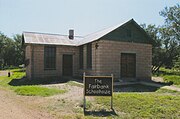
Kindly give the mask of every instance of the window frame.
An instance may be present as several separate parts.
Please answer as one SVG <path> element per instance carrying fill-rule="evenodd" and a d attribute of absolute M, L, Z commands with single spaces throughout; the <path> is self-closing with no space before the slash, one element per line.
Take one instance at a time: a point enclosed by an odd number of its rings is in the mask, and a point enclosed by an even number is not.
<path fill-rule="evenodd" d="M 79 47 L 79 69 L 84 69 L 84 56 L 83 58 L 84 54 L 83 56 L 84 52 L 83 54 L 84 48 L 84 46 L 83 45 Z"/>
<path fill-rule="evenodd" d="M 88 43 L 87 46 L 87 50 L 86 48 L 87 52 L 87 59 L 86 57 L 87 61 L 87 69 L 92 69 L 92 43 Z"/>
<path fill-rule="evenodd" d="M 56 70 L 56 46 L 46 45 L 44 47 L 44 70 Z M 47 64 L 48 61 L 49 64 Z"/>

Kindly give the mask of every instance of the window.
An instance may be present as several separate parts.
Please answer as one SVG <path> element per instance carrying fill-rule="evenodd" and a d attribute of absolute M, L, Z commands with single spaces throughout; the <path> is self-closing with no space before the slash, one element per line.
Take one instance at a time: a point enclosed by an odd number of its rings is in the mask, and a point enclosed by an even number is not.
<path fill-rule="evenodd" d="M 82 69 L 83 69 L 83 46 L 80 46 L 79 51 L 79 68 Z"/>
<path fill-rule="evenodd" d="M 88 44 L 87 45 L 87 68 L 90 69 L 92 68 L 92 44 L 90 43 Z"/>
<path fill-rule="evenodd" d="M 51 69 L 49 70 L 53 69 L 56 69 L 56 47 L 54 46 L 45 46 L 44 49 L 44 69 Z"/>

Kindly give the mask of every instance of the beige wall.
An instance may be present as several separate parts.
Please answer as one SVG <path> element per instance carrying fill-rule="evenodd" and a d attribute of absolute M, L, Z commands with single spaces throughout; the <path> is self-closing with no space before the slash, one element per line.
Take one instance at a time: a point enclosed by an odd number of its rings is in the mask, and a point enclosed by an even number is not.
<path fill-rule="evenodd" d="M 86 72 L 87 75 L 109 75 L 114 74 L 114 76 L 116 79 L 120 79 L 121 77 L 121 53 L 135 53 L 136 55 L 136 79 L 151 79 L 151 74 L 152 50 L 152 46 L 149 44 L 136 43 L 126 42 L 122 42 L 105 40 L 101 40 L 92 43 L 92 66 L 92 70 L 90 70 L 86 69 L 86 54 L 84 53 L 85 57 L 84 58 L 84 70 L 81 70 L 80 73 Z M 95 44 L 98 43 L 99 46 L 96 50 L 95 48 Z M 84 47 L 84 52 L 87 52 L 86 51 L 86 44 Z"/>
<path fill-rule="evenodd" d="M 25 61 L 27 62 L 28 59 L 28 65 L 26 67 L 26 77 L 30 79 L 31 77 L 31 46 L 29 45 L 28 44 L 25 48 Z"/>
<path fill-rule="evenodd" d="M 84 64 L 84 69 L 79 69 L 79 47 L 65 46 L 57 46 L 56 49 L 56 70 L 44 70 L 44 46 L 42 45 L 34 45 L 30 47 L 29 44 L 26 48 L 26 59 L 30 58 L 32 62 L 32 51 L 33 47 L 34 47 L 34 66 L 31 65 L 33 64 L 31 61 L 30 63 L 27 67 L 26 71 L 27 73 L 27 77 L 30 78 L 33 76 L 33 71 L 34 73 L 34 77 L 42 77 L 42 78 L 50 76 L 55 76 L 59 77 L 62 76 L 62 58 L 63 54 L 73 54 L 73 76 L 82 76 L 83 72 L 86 72 L 87 75 L 109 75 L 114 74 L 114 75 L 116 79 L 120 79 L 121 77 L 121 72 L 120 74 L 121 69 L 120 62 L 121 64 L 120 58 L 121 60 L 121 53 L 135 53 L 136 55 L 136 79 L 151 79 L 151 74 L 152 50 L 152 46 L 149 44 L 135 43 L 127 42 L 123 42 L 104 40 L 99 40 L 101 41 L 96 41 L 92 43 L 92 69 L 87 69 L 86 58 L 86 45 L 84 45 L 84 60 L 83 58 Z M 99 46 L 96 50 L 95 45 L 97 42 Z"/>
<path fill-rule="evenodd" d="M 27 77 L 29 78 L 33 77 L 36 78 L 40 77 L 41 78 L 49 77 L 51 76 L 58 77 L 62 76 L 62 59 L 63 54 L 72 54 L 73 56 L 73 75 L 77 75 L 78 74 L 79 58 L 79 51 L 78 47 L 60 46 L 56 46 L 56 70 L 44 70 L 44 45 L 35 45 L 31 46 L 30 50 L 29 51 L 29 46 L 26 47 L 26 54 L 31 54 L 31 56 L 26 55 L 26 59 L 30 58 L 32 62 L 33 57 L 32 56 L 34 55 L 34 63 L 29 64 L 26 68 L 27 70 Z M 34 53 L 33 55 L 32 53 L 34 47 Z M 31 73 L 31 77 L 30 75 Z"/>

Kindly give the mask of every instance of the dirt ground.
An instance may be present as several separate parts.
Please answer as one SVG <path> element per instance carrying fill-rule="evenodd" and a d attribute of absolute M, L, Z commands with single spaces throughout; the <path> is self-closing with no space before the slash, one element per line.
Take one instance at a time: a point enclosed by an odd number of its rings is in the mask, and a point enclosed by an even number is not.
<path fill-rule="evenodd" d="M 51 87 L 61 89 L 69 91 L 68 92 L 62 95 L 58 95 L 52 96 L 49 98 L 58 99 L 62 99 L 70 101 L 71 100 L 75 101 L 79 101 L 83 99 L 83 88 L 75 86 L 73 86 L 65 84 L 52 84 L 48 85 L 43 85 L 46 87 Z"/>
<path fill-rule="evenodd" d="M 83 112 L 82 103 L 83 105 L 83 88 L 78 86 L 74 86 L 64 83 L 62 84 L 57 84 L 43 85 L 46 87 L 51 87 L 66 90 L 68 91 L 64 94 L 56 95 L 50 97 L 46 97 L 48 98 L 48 103 L 47 101 L 45 106 L 44 103 L 39 104 L 41 107 L 47 109 L 48 111 L 49 112 L 54 115 L 58 118 L 66 117 L 67 115 L 71 115 L 71 116 L 67 118 L 72 118 L 72 115 L 82 114 Z M 89 97 L 88 100 L 91 101 L 95 99 L 93 97 Z"/>
<path fill-rule="evenodd" d="M 30 96 L 23 96 L 17 95 L 13 92 L 9 90 L 1 89 L 0 87 L 0 119 L 58 119 L 56 118 L 61 119 L 62 117 L 61 118 L 62 115 L 75 114 L 75 116 L 78 110 L 82 111 L 81 103 L 83 98 L 83 89 L 82 87 L 67 85 L 69 84 L 53 84 L 49 85 L 43 85 L 46 87 L 51 87 L 68 90 L 65 94 L 61 94 L 53 96 L 48 97 Z"/>
<path fill-rule="evenodd" d="M 173 85 L 169 85 L 171 86 L 164 86 L 161 88 L 172 90 L 179 91 L 180 93 L 180 88 L 177 87 Z M 163 78 L 161 77 L 152 77 L 152 80 L 156 82 L 164 82 Z"/>
<path fill-rule="evenodd" d="M 74 86 L 67 83 L 61 83 L 63 84 L 58 84 L 42 85 L 45 87 L 53 87 L 55 88 L 67 90 L 67 92 L 63 94 L 60 94 L 48 97 L 30 96 L 23 96 L 17 95 L 13 92 L 10 90 L 0 89 L 0 119 L 61 119 L 63 115 L 66 119 L 68 115 L 72 115 L 70 118 L 74 116 L 78 116 L 78 114 L 82 114 L 83 112 L 82 104 L 83 100 L 83 88 L 78 86 Z M 93 100 L 93 97 L 88 97 L 88 101 Z M 158 81 L 160 80 L 162 79 L 158 79 Z"/>
<path fill-rule="evenodd" d="M 0 76 L 7 76 L 8 74 L 8 72 L 6 71 L 0 71 Z"/>
<path fill-rule="evenodd" d="M 152 77 L 152 80 L 156 82 L 164 82 L 164 81 L 162 77 Z"/>
<path fill-rule="evenodd" d="M 25 96 L 18 96 L 16 95 L 12 92 L 8 90 L 0 89 L 0 119 L 53 119 L 53 117 L 49 115 L 49 114 L 38 109 L 36 106 L 32 105 L 31 105 L 34 99 L 34 97 L 30 98 Z"/>

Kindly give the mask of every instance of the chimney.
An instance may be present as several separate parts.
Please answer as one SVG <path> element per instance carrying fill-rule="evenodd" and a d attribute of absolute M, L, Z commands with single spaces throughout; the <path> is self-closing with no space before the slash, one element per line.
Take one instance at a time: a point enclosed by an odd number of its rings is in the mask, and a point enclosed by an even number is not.
<path fill-rule="evenodd" d="M 69 31 L 69 39 L 72 39 L 73 41 L 74 37 L 74 31 L 75 30 L 71 29 Z"/>

